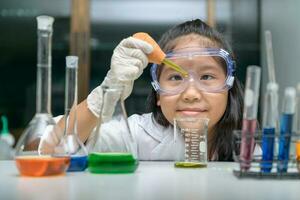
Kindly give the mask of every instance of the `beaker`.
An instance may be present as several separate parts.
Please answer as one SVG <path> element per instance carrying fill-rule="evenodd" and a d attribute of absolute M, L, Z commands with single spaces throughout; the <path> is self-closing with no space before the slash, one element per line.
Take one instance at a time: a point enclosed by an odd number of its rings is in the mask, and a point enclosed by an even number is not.
<path fill-rule="evenodd" d="M 77 82 L 78 83 L 78 56 L 66 56 L 66 76 L 65 81 L 66 79 L 65 88 L 65 113 L 64 117 L 65 121 L 64 137 L 61 141 L 61 145 L 70 156 L 70 165 L 67 171 L 82 171 L 86 169 L 87 165 L 87 157 L 88 153 L 84 145 L 78 136 L 77 121 L 77 115 L 76 108 L 77 104 L 78 88 Z"/>
<path fill-rule="evenodd" d="M 36 113 L 21 136 L 16 146 L 16 156 L 15 154 L 16 165 L 21 175 L 30 176 L 43 176 L 63 174 L 67 169 L 69 165 L 70 159 L 65 152 L 60 152 L 60 154 L 55 154 L 55 147 L 60 141 L 58 138 L 63 135 L 62 129 L 58 127 L 52 117 L 51 110 L 51 55 L 52 29 L 54 18 L 49 16 L 37 16 L 38 33 L 37 72 L 36 105 Z M 53 136 L 53 142 L 49 144 L 42 150 L 40 149 L 41 141 L 41 136 L 49 135 Z"/>
<path fill-rule="evenodd" d="M 174 141 L 176 154 L 175 163 L 175 167 L 207 167 L 207 131 L 209 119 L 205 118 L 187 117 L 174 117 Z"/>
<path fill-rule="evenodd" d="M 129 173 L 133 172 L 137 169 L 138 165 L 137 156 L 137 146 L 132 134 L 128 123 L 126 110 L 122 96 L 123 87 L 119 85 L 112 85 L 108 86 L 102 86 L 103 94 L 103 104 L 100 117 L 98 126 L 96 130 L 97 137 L 94 140 L 96 141 L 93 150 L 93 152 L 89 154 L 88 161 L 88 167 L 90 172 L 95 173 Z"/>

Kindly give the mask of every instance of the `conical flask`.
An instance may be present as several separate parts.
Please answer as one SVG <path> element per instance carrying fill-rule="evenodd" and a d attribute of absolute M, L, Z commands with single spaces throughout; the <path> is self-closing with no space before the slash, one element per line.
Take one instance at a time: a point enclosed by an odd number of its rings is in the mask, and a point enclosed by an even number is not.
<path fill-rule="evenodd" d="M 88 153 L 84 145 L 78 136 L 77 127 L 77 114 L 76 110 L 77 102 L 77 84 L 78 76 L 77 78 L 78 66 L 78 56 L 66 56 L 66 75 L 65 98 L 65 116 L 64 114 L 65 124 L 64 137 L 61 142 L 66 151 L 70 156 L 71 161 L 69 166 L 68 171 L 82 171 L 86 169 L 87 165 L 87 157 Z"/>
<path fill-rule="evenodd" d="M 88 161 L 89 171 L 93 173 L 131 173 L 135 171 L 138 166 L 137 155 L 137 146 L 129 127 L 124 101 L 121 97 L 122 96 L 123 86 L 117 85 L 104 86 L 102 87 L 103 93 L 103 104 L 101 114 L 99 121 L 101 121 L 96 129 L 96 138 L 94 138 L 95 143 L 93 149 L 95 151 L 89 154 Z"/>
<path fill-rule="evenodd" d="M 63 174 L 67 169 L 70 163 L 70 159 L 65 152 L 60 152 L 60 155 L 55 154 L 55 146 L 60 142 L 58 138 L 63 135 L 63 131 L 56 124 L 52 117 L 51 110 L 51 55 L 52 29 L 54 18 L 47 16 L 37 16 L 38 36 L 37 72 L 36 113 L 21 136 L 16 146 L 16 156 L 15 154 L 16 165 L 21 175 L 30 176 L 43 176 Z M 46 149 L 41 150 L 40 146 L 41 142 L 41 137 L 45 135 L 57 136 L 56 141 L 48 145 Z"/>

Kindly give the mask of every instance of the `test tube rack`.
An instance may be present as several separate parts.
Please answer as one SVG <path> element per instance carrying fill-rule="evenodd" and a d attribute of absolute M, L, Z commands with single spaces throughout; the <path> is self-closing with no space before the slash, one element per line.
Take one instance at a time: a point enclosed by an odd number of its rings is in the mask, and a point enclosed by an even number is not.
<path fill-rule="evenodd" d="M 234 131 L 232 140 L 233 150 L 233 157 L 235 162 L 240 165 L 232 171 L 234 175 L 239 178 L 269 179 L 300 179 L 300 134 L 295 133 L 283 135 L 281 135 L 277 132 L 273 135 L 263 135 L 261 131 L 256 131 L 254 135 L 248 135 L 242 134 L 241 130 Z M 247 141 L 254 141 L 254 147 L 252 155 L 251 161 L 247 170 L 241 167 L 243 162 L 240 158 L 240 150 L 241 142 L 243 137 L 247 137 Z M 284 160 L 280 160 L 278 155 L 279 143 L 283 138 L 289 138 L 290 146 L 289 154 L 288 159 Z M 263 159 L 263 150 L 264 152 L 263 143 L 264 140 L 270 140 L 267 142 L 273 141 L 274 143 L 273 160 L 267 160 Z M 284 162 L 286 165 L 286 171 L 278 170 L 278 167 L 283 165 Z M 266 171 L 266 165 L 270 169 Z"/>

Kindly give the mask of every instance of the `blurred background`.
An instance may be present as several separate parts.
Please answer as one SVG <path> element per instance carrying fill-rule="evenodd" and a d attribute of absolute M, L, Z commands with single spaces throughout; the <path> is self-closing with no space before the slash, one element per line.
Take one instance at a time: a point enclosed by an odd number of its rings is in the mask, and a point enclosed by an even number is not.
<path fill-rule="evenodd" d="M 120 41 L 136 32 L 147 32 L 157 40 L 166 30 L 175 25 L 191 19 L 199 18 L 205 21 L 225 35 L 231 44 L 236 55 L 238 68 L 237 75 L 241 81 L 245 81 L 245 70 L 248 65 L 258 65 L 263 67 L 263 78 L 262 93 L 267 77 L 266 72 L 265 49 L 263 32 L 268 29 L 272 31 L 276 71 L 276 75 L 282 92 L 283 88 L 287 86 L 295 86 L 299 80 L 298 76 L 300 70 L 298 66 L 297 57 L 300 51 L 299 46 L 300 41 L 299 15 L 300 1 L 294 0 L 281 1 L 276 0 L 149 0 L 23 0 L 1 0 L 0 8 L 0 114 L 8 117 L 10 130 L 17 139 L 35 113 L 36 89 L 36 69 L 37 51 L 36 16 L 43 14 L 55 17 L 53 39 L 52 64 L 52 111 L 54 116 L 64 113 L 64 96 L 65 56 L 76 51 L 78 41 L 85 42 L 86 58 L 80 65 L 79 76 L 79 99 L 84 99 L 91 90 L 101 83 L 109 68 L 110 59 L 113 50 Z M 136 81 L 133 93 L 126 101 L 127 111 L 130 115 L 134 113 L 143 113 L 146 107 L 145 101 L 151 88 L 149 70 L 145 70 L 141 78 Z M 84 35 L 80 40 L 73 39 L 77 33 Z"/>

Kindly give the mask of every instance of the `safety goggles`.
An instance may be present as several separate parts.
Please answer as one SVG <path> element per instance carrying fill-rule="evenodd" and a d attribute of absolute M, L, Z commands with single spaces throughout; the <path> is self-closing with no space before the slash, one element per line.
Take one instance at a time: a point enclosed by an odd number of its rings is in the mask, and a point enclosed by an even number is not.
<path fill-rule="evenodd" d="M 180 66 L 188 72 L 188 76 L 184 76 L 179 72 L 165 65 L 161 65 L 153 64 L 151 68 L 152 86 L 160 95 L 174 95 L 184 92 L 191 84 L 199 90 L 211 93 L 218 93 L 230 89 L 234 82 L 235 63 L 228 52 L 222 49 L 216 48 L 186 48 L 182 49 L 176 50 L 167 54 L 166 58 L 172 61 Z"/>

